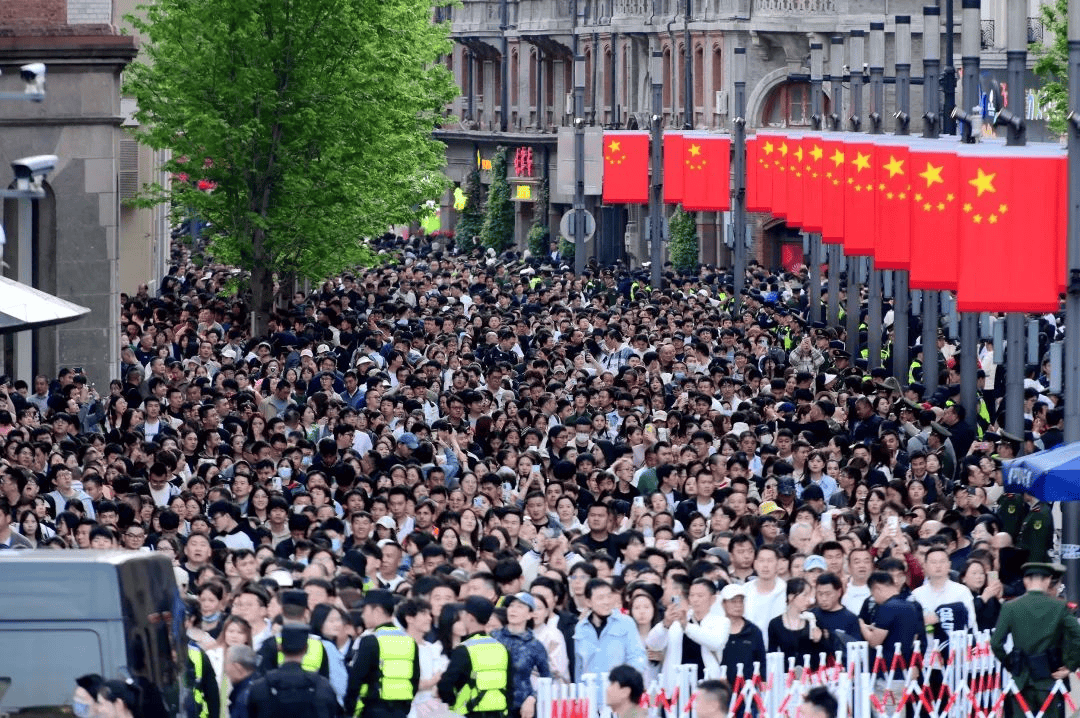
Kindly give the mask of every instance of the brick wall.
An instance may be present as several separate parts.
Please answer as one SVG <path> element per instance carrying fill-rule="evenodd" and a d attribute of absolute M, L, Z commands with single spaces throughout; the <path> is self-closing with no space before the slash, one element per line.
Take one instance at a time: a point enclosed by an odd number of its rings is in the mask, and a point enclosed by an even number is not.
<path fill-rule="evenodd" d="M 113 16 L 112 0 L 0 0 L 0 37 L 109 35 L 116 33 Z"/>

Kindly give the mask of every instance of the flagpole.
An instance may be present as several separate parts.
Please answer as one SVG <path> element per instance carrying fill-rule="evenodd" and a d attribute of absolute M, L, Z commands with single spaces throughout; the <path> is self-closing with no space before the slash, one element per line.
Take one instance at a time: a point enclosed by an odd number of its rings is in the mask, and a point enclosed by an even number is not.
<path fill-rule="evenodd" d="M 1064 439 L 1066 443 L 1080 441 L 1080 344 L 1077 340 L 1080 335 L 1080 0 L 1068 0 L 1068 81 L 1069 85 L 1068 162 L 1068 268 L 1066 304 L 1066 326 L 1064 388 Z M 1068 599 L 1074 602 L 1080 600 L 1080 563 L 1077 559 L 1076 547 L 1080 544 L 1080 502 L 1072 501 L 1062 504 L 1063 517 L 1062 560 L 1067 569 L 1065 580 Z"/>
<path fill-rule="evenodd" d="M 895 59 L 896 92 L 895 135 L 907 135 L 910 117 L 911 24 L 909 15 L 898 15 L 895 19 Z M 893 374 L 903 386 L 907 383 L 910 344 L 909 331 L 910 298 L 909 285 L 909 272 L 902 270 L 894 272 L 894 339 L 892 352 Z"/>
<path fill-rule="evenodd" d="M 651 141 L 652 174 L 651 197 L 649 215 L 651 262 L 651 285 L 654 290 L 660 289 L 662 281 L 662 263 L 663 173 L 662 125 L 663 111 L 663 67 L 662 52 L 657 41 L 652 50 L 649 68 L 651 82 L 652 104 Z"/>
<path fill-rule="evenodd" d="M 830 38 L 830 76 L 832 112 L 828 118 L 830 127 L 834 131 L 840 131 L 842 122 L 843 110 L 843 37 L 838 35 Z M 828 264 L 829 268 L 828 289 L 827 323 L 831 326 L 839 328 L 840 322 L 840 306 L 839 301 L 840 275 L 843 262 L 842 245 L 831 243 L 828 247 Z"/>
<path fill-rule="evenodd" d="M 979 83 L 979 53 L 981 46 L 981 0 L 962 0 L 962 17 L 961 57 L 963 74 L 961 92 L 961 108 L 952 112 L 962 123 L 961 135 L 965 143 L 977 142 L 977 137 L 973 129 L 974 109 L 978 103 Z M 960 334 L 961 402 L 966 411 L 965 419 L 972 429 L 977 429 L 978 417 L 977 367 L 978 363 L 979 317 L 977 313 L 963 311 L 960 315 Z"/>
<path fill-rule="evenodd" d="M 940 130 L 939 103 L 938 91 L 940 62 L 940 10 L 935 6 L 924 6 L 923 11 L 923 72 L 924 138 L 938 139 Z M 937 291 L 922 290 L 923 315 L 921 336 L 923 348 L 923 381 L 928 399 L 936 391 L 940 367 L 938 363 L 937 336 L 939 321 Z"/>
<path fill-rule="evenodd" d="M 1016 312 L 1006 314 L 1006 429 L 1014 435 L 1024 437 L 1024 385 L 1024 314 Z M 1025 95 L 1025 69 L 1027 54 L 1027 42 L 1026 3 L 1021 0 L 1009 0 L 1006 4 L 1007 74 L 1010 96 L 1022 99 Z M 1022 115 L 1014 115 L 1010 110 L 1001 110 L 994 121 L 996 125 L 1005 125 L 1007 129 L 1007 144 L 1012 147 L 1027 144 Z M 1076 341 L 1077 337 L 1072 337 L 1071 341 Z M 1022 441 L 1021 453 L 1024 445 Z"/>
<path fill-rule="evenodd" d="M 863 44 L 864 30 L 851 30 L 848 48 L 849 83 L 851 102 L 851 112 L 849 123 L 851 131 L 858 132 L 861 125 L 862 103 L 862 80 Z M 861 287 L 858 278 L 859 257 L 849 256 L 847 260 L 847 309 L 846 324 L 847 340 L 846 344 L 854 359 L 860 356 L 861 350 L 858 334 L 861 306 Z"/>
<path fill-rule="evenodd" d="M 732 129 L 734 145 L 734 178 L 735 186 L 732 200 L 733 220 L 733 278 L 734 304 L 736 317 L 741 314 L 746 271 L 746 196 L 747 174 L 745 132 L 745 119 L 747 59 L 745 47 L 735 47 L 734 52 L 734 61 L 733 66 L 735 115 Z"/>

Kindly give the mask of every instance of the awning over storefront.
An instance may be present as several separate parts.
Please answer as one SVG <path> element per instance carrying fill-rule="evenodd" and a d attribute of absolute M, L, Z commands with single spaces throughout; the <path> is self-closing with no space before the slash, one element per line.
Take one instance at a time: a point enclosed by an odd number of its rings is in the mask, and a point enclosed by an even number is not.
<path fill-rule="evenodd" d="M 6 334 L 74 321 L 83 317 L 90 313 L 90 309 L 64 300 L 8 278 L 0 276 L 0 334 Z"/>

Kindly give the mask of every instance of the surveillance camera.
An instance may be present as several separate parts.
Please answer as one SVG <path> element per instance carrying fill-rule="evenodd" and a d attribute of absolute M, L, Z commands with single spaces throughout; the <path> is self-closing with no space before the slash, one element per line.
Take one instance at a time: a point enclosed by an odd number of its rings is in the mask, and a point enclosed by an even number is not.
<path fill-rule="evenodd" d="M 20 67 L 20 75 L 22 79 L 26 84 L 25 94 L 35 94 L 42 95 L 45 91 L 45 87 L 46 67 L 44 63 L 36 62 L 24 65 Z"/>
<path fill-rule="evenodd" d="M 16 160 L 11 163 L 19 189 L 27 189 L 31 187 L 39 187 L 47 175 L 55 169 L 58 159 L 56 155 L 37 155 Z"/>
<path fill-rule="evenodd" d="M 842 67 L 842 71 L 844 75 L 846 75 L 850 73 L 850 67 L 846 64 L 845 63 Z"/>

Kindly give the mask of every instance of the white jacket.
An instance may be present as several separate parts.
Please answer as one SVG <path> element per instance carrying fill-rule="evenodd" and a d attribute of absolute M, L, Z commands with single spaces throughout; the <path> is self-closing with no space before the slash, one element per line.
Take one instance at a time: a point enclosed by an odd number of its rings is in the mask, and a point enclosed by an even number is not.
<path fill-rule="evenodd" d="M 717 594 L 707 615 L 699 621 L 694 617 L 692 609 L 688 615 L 688 621 L 685 629 L 678 621 L 667 628 L 660 622 L 650 630 L 645 642 L 646 649 L 656 651 L 664 650 L 665 654 L 661 667 L 660 682 L 661 687 L 670 692 L 676 684 L 676 670 L 682 663 L 682 648 L 684 635 L 700 645 L 705 672 L 719 675 L 723 651 L 730 634 L 730 622 L 723 610 L 722 602 Z"/>

